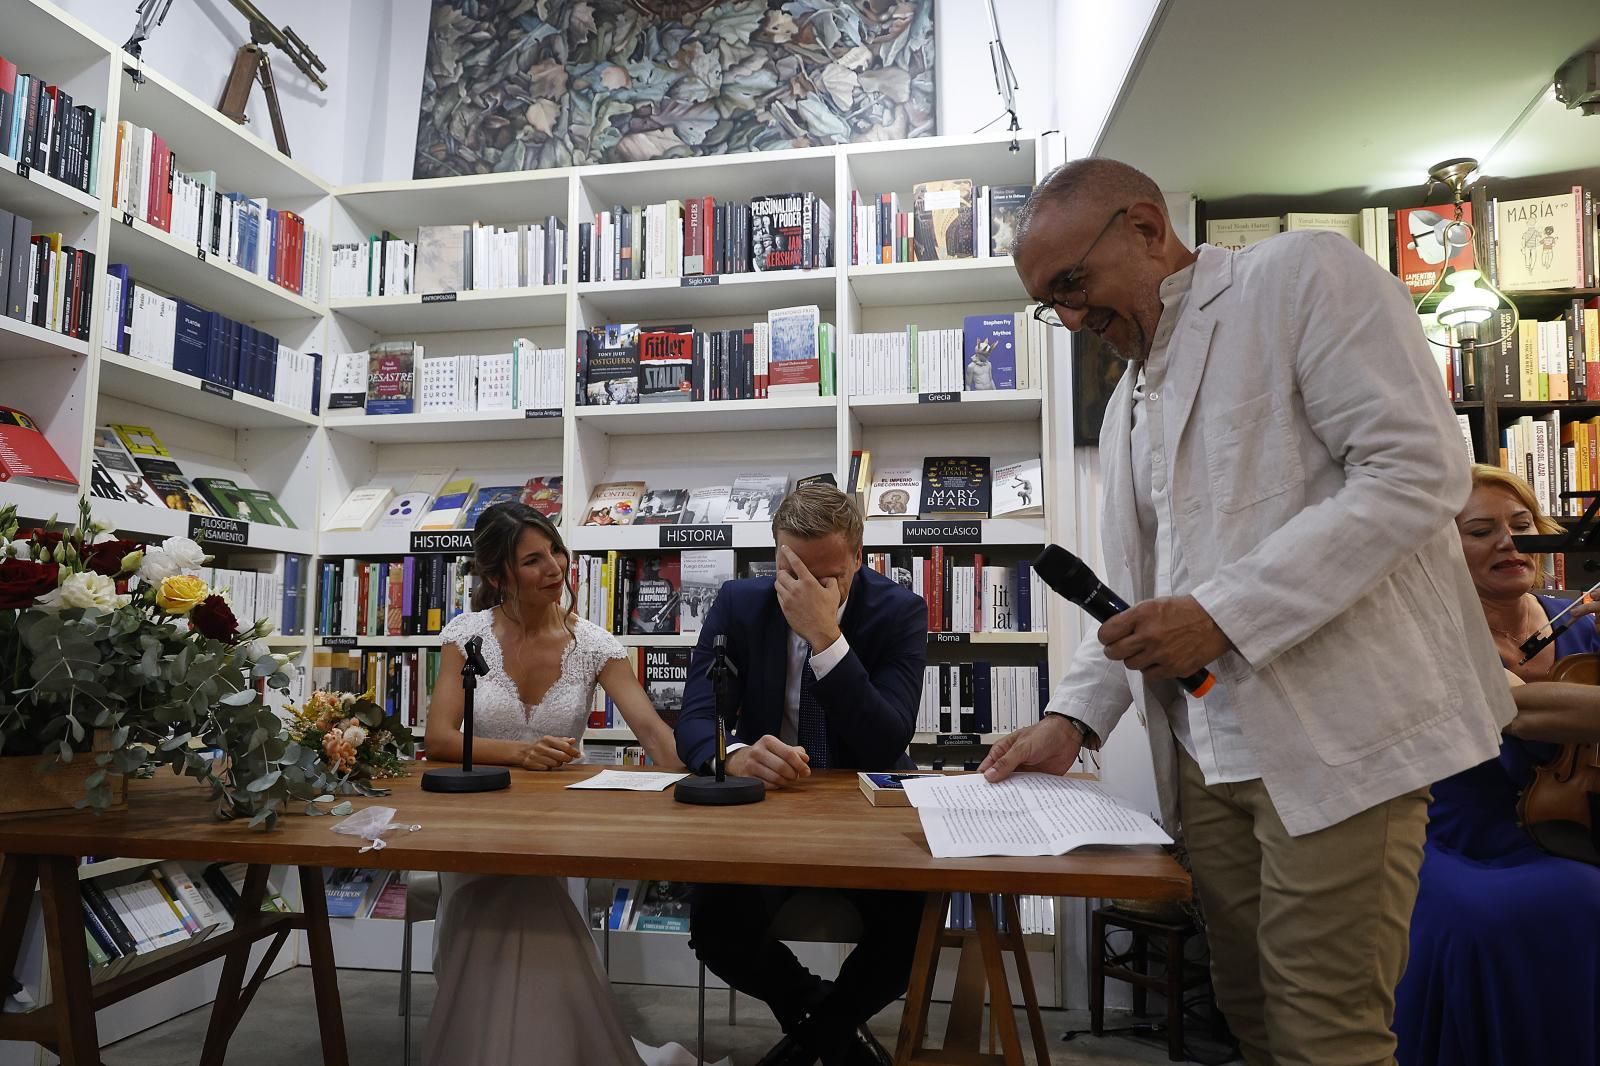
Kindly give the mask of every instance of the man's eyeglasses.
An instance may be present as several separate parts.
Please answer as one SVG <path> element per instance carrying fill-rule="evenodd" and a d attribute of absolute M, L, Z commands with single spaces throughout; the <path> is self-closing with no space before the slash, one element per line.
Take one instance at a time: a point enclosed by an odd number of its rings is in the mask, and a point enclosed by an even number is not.
<path fill-rule="evenodd" d="M 1049 302 L 1036 304 L 1031 313 L 1034 319 L 1049 326 L 1064 326 L 1058 308 L 1064 308 L 1073 311 L 1082 310 L 1087 304 L 1087 295 L 1083 278 L 1083 267 L 1092 251 L 1119 218 L 1125 214 L 1127 209 L 1123 208 L 1114 212 L 1085 251 L 1082 257 L 1066 274 L 1060 287 L 1050 294 Z"/>

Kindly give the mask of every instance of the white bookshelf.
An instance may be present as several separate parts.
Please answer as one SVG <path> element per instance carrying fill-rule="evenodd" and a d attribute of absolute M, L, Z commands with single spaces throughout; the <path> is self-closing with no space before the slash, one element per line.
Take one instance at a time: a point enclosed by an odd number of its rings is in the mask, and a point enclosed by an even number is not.
<path fill-rule="evenodd" d="M 578 407 L 567 389 L 558 417 L 529 418 L 521 411 L 375 417 L 323 408 L 317 415 L 235 392 L 230 398 L 185 375 L 102 348 L 104 269 L 126 262 L 135 280 L 271 334 L 300 351 L 323 353 L 325 380 L 332 354 L 363 349 L 377 339 L 417 339 L 431 356 L 509 351 L 516 337 L 566 350 L 570 382 L 574 333 L 608 322 L 691 323 L 698 329 L 744 328 L 777 307 L 815 304 L 835 330 L 835 379 L 843 389 L 848 338 L 859 332 L 960 326 L 963 314 L 1022 310 L 1027 300 L 1008 258 L 884 266 L 849 264 L 852 192 L 898 192 L 904 208 L 917 181 L 962 175 L 982 184 L 1030 183 L 1044 170 L 1045 141 L 1028 135 L 1013 154 L 1005 134 L 334 187 L 301 161 L 289 159 L 149 66 L 138 89 L 124 72 L 132 57 L 43 0 L 12 0 L 5 14 L 5 55 L 104 111 L 107 151 L 119 119 L 152 128 L 171 144 L 183 170 L 215 170 L 221 188 L 263 197 L 306 218 L 332 245 L 387 231 L 410 241 L 426 225 L 540 223 L 553 214 L 566 229 L 567 281 L 553 286 L 457 293 L 453 300 L 423 302 L 422 294 L 330 300 L 325 292 L 294 293 L 107 207 L 112 165 L 103 156 L 99 188 L 84 194 L 34 170 L 25 178 L 0 159 L 0 205 L 95 253 L 98 270 L 89 341 L 77 341 L 0 318 L 0 397 L 33 416 L 87 491 L 93 427 L 117 421 L 155 428 L 189 476 L 236 477 L 276 494 L 298 529 L 250 524 L 248 552 L 308 555 L 307 636 L 272 638 L 273 648 L 305 658 L 323 641 L 314 634 L 318 561 L 403 556 L 409 547 L 405 531 L 318 532 L 350 490 L 380 476 L 447 467 L 482 484 L 514 484 L 538 474 L 564 476 L 564 537 L 575 552 L 661 551 L 656 527 L 580 527 L 590 490 L 601 481 L 642 480 L 657 487 L 724 485 L 742 473 L 833 474 L 843 484 L 852 448 L 869 448 L 875 469 L 936 454 L 988 454 L 995 463 L 1042 454 L 1047 488 L 1057 485 L 1053 390 L 1048 379 L 1030 391 L 963 395 L 952 404 L 920 404 L 917 397 L 815 397 L 608 407 Z M 815 192 L 834 210 L 834 266 L 810 271 L 732 274 L 688 286 L 677 280 L 578 282 L 578 223 L 603 209 L 701 196 L 740 200 L 783 191 Z M 1051 518 L 982 521 L 982 544 L 955 547 L 959 559 L 977 550 L 1023 560 L 1053 538 Z M 1024 664 L 1053 653 L 1045 633 L 969 634 L 947 652 Z M 130 533 L 155 538 L 188 533 L 186 513 L 93 500 L 95 514 Z M 366 919 L 335 922 L 341 958 L 390 958 L 400 923 Z M 15 481 L 0 488 L 28 519 L 75 516 L 77 491 Z M 767 523 L 731 523 L 734 549 L 759 555 L 774 547 Z M 180 995 L 145 994 L 151 1023 L 194 1006 L 192 989 Z M 869 551 L 902 546 L 901 523 L 873 521 L 866 526 Z M 656 946 L 683 938 L 633 933 L 642 946 L 637 980 L 653 980 Z M 438 636 L 357 637 L 360 647 L 433 648 Z M 691 647 L 696 634 L 623 638 L 640 647 Z M 590 731 L 586 739 L 629 740 L 627 730 Z"/>

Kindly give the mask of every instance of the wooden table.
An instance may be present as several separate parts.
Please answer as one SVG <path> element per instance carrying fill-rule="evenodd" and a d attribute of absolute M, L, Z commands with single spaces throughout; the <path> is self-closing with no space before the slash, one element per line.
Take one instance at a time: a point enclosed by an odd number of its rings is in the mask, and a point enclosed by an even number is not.
<path fill-rule="evenodd" d="M 344 1066 L 347 1062 L 321 868 L 357 865 L 391 869 L 919 891 L 927 897 L 896 1062 L 1023 1062 L 1005 978 L 1002 948 L 1012 948 L 1018 958 L 1037 1055 L 1049 1061 L 1015 913 L 1010 916 L 1010 935 L 998 934 L 988 894 L 1170 899 L 1188 898 L 1191 884 L 1181 867 L 1157 847 L 1084 848 L 1062 857 L 937 859 L 930 855 L 914 809 L 871 807 L 848 772 L 817 772 L 801 787 L 771 793 L 760 805 L 720 808 L 684 806 L 665 793 L 568 791 L 564 787 L 597 771 L 596 766 L 575 766 L 547 774 L 513 770 L 510 790 L 462 796 L 422 792 L 416 776 L 394 782 L 392 795 L 355 804 L 394 806 L 399 822 L 422 824 L 421 831 L 389 833 L 387 848 L 358 856 L 356 839 L 329 831 L 337 819 L 288 815 L 268 834 L 210 818 L 206 793 L 192 781 L 167 778 L 132 785 L 127 811 L 103 815 L 73 814 L 0 822 L 0 974 L 13 972 L 36 880 L 40 885 L 54 1003 L 31 1013 L 0 1015 L 0 1039 L 32 1040 L 53 1048 L 68 1066 L 93 1066 L 99 1062 L 94 1010 L 216 958 L 226 959 L 201 1064 L 220 1064 L 230 1035 L 268 968 L 264 961 L 247 984 L 243 977 L 252 943 L 271 937 L 274 952 L 297 927 L 307 933 L 325 1064 Z M 76 866 L 82 855 L 231 862 L 251 865 L 235 927 L 196 946 L 96 985 L 91 985 Z M 972 892 L 978 935 L 958 970 L 988 978 L 1004 1055 L 977 1055 L 984 980 L 977 983 L 976 1017 L 970 1002 L 953 1004 L 946 1051 L 923 1054 L 921 1046 L 949 892 Z M 257 912 L 270 865 L 297 866 L 305 913 L 285 916 Z"/>

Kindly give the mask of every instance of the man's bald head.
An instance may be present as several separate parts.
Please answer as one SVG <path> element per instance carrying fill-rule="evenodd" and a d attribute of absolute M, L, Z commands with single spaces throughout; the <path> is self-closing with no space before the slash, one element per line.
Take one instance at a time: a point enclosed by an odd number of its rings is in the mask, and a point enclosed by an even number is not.
<path fill-rule="evenodd" d="M 1015 246 L 1023 245 L 1038 214 L 1046 207 L 1065 205 L 1070 202 L 1081 208 L 1100 209 L 1107 213 L 1137 201 L 1153 202 L 1165 211 L 1165 202 L 1159 186 L 1143 172 L 1120 161 L 1098 158 L 1084 158 L 1053 168 L 1034 189 L 1020 210 L 1015 229 Z"/>

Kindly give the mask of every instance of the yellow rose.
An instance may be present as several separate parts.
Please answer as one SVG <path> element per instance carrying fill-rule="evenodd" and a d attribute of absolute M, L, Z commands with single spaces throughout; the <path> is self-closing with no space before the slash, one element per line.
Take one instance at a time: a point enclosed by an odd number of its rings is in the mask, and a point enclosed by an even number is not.
<path fill-rule="evenodd" d="M 156 598 L 158 607 L 169 614 L 184 615 L 211 594 L 204 580 L 191 575 L 179 574 L 164 578 L 159 587 Z"/>

